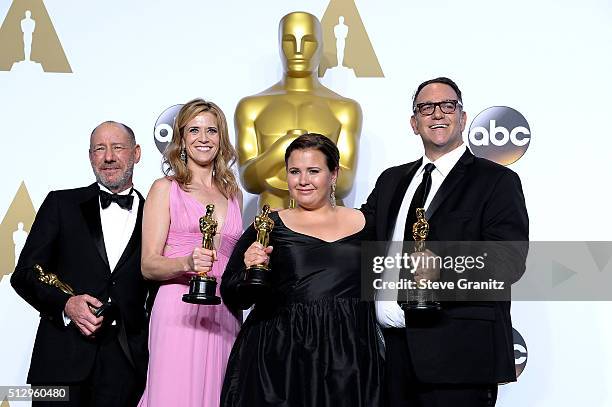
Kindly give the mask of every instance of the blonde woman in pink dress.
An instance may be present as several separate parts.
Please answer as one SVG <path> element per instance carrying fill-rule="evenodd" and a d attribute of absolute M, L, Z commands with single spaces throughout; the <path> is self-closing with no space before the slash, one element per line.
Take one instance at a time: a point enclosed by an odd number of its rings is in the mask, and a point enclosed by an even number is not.
<path fill-rule="evenodd" d="M 138 406 L 152 407 L 178 406 L 217 407 L 228 357 L 239 328 L 239 322 L 224 305 L 196 305 L 183 302 L 182 295 L 188 292 L 188 279 L 194 272 L 206 272 L 220 280 L 234 246 L 242 231 L 241 208 L 242 197 L 235 177 L 230 168 L 236 160 L 236 152 L 229 140 L 226 119 L 220 108 L 213 103 L 196 98 L 184 105 L 175 119 L 173 137 L 164 155 L 166 177 L 156 180 L 152 186 L 144 206 L 142 257 L 142 273 L 146 279 L 159 281 L 160 285 L 151 314 L 149 341 L 150 354 L 146 388 Z M 215 204 L 214 216 L 218 223 L 214 252 L 201 248 L 202 235 L 199 228 L 199 218 L 204 215 L 206 204 Z"/>

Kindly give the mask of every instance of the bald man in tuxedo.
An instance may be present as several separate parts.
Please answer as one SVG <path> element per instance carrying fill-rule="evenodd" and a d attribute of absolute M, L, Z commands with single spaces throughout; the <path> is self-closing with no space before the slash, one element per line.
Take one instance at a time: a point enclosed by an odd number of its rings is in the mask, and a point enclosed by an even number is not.
<path fill-rule="evenodd" d="M 40 207 L 10 282 L 17 292 L 41 314 L 27 381 L 33 385 L 69 386 L 69 402 L 34 401 L 32 406 L 136 406 L 144 387 L 147 364 L 148 303 L 152 301 L 154 290 L 142 277 L 140 265 L 142 212 L 145 198 L 133 188 L 132 178 L 134 166 L 140 159 L 140 148 L 131 129 L 122 123 L 108 121 L 97 126 L 90 136 L 89 158 L 97 182 L 86 187 L 50 192 Z M 73 296 L 40 281 L 35 268 L 37 264 L 47 273 L 53 273 L 77 293 Z M 99 316 L 95 315 L 101 306 L 105 311 Z"/>

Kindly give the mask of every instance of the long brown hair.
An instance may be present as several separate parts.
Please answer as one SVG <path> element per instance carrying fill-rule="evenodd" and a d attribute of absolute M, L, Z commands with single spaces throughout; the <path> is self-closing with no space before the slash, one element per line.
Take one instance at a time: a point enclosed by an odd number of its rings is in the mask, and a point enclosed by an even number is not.
<path fill-rule="evenodd" d="M 222 110 L 214 103 L 198 98 L 188 102 L 181 108 L 174 121 L 172 140 L 164 152 L 163 165 L 164 175 L 171 176 L 184 188 L 192 182 L 192 173 L 180 158 L 183 142 L 184 133 L 187 123 L 200 114 L 208 112 L 216 116 L 219 133 L 219 150 L 213 161 L 213 182 L 227 198 L 233 197 L 238 194 L 238 184 L 231 168 L 237 160 L 237 152 L 230 142 L 226 118 Z"/>

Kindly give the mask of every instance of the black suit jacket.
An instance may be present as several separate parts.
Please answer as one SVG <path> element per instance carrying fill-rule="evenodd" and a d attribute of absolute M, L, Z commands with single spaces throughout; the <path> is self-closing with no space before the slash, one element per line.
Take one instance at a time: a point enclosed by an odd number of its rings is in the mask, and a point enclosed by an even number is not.
<path fill-rule="evenodd" d="M 424 383 L 498 383 L 516 380 L 514 361 L 510 305 L 509 301 L 485 302 L 445 302 L 438 319 L 434 319 L 427 326 L 407 324 L 407 341 L 417 377 Z M 431 227 L 428 240 L 447 241 L 528 241 L 528 217 L 520 180 L 516 173 L 505 167 L 484 159 L 477 158 L 467 149 L 438 190 L 426 212 L 426 217 Z M 418 161 L 387 169 L 382 173 L 362 210 L 375 226 L 376 240 L 385 241 L 391 239 L 396 221 L 405 223 L 405 219 L 397 219 L 399 209 L 409 184 L 423 161 Z M 499 264 L 498 274 L 506 274 L 506 281 L 516 281 L 525 270 L 526 245 L 514 250 L 500 250 L 495 264 Z"/>
<path fill-rule="evenodd" d="M 98 345 L 98 339 L 89 339 L 82 335 L 74 324 L 64 325 L 62 313 L 69 296 L 58 289 L 42 283 L 38 280 L 33 268 L 35 264 L 41 265 L 45 271 L 55 273 L 59 279 L 72 287 L 79 294 L 88 294 L 104 301 L 110 297 L 115 307 L 114 315 L 119 329 L 118 337 L 122 350 L 139 375 L 146 377 L 148 354 L 147 348 L 148 314 L 145 304 L 152 300 L 148 284 L 142 277 L 140 264 L 141 252 L 141 227 L 144 198 L 137 192 L 141 200 L 136 224 L 132 235 L 112 274 L 107 259 L 99 211 L 99 186 L 95 183 L 88 187 L 50 192 L 41 206 L 34 222 L 10 282 L 19 295 L 40 312 L 40 321 L 34 346 L 27 383 L 69 383 L 84 380 L 92 369 Z"/>

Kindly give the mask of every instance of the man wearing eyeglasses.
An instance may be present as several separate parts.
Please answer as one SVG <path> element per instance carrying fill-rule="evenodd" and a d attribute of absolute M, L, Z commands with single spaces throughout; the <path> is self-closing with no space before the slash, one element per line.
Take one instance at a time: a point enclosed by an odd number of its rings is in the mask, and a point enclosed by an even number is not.
<path fill-rule="evenodd" d="M 382 241 L 411 241 L 416 217 L 415 208 L 424 208 L 429 228 L 428 241 L 528 241 L 528 217 L 520 180 L 516 173 L 505 167 L 473 155 L 463 142 L 462 135 L 467 119 L 463 107 L 461 91 L 451 79 L 440 77 L 422 83 L 417 88 L 412 103 L 411 128 L 422 139 L 425 155 L 417 161 L 387 169 L 382 173 L 362 210 L 371 224 L 376 225 L 376 239 Z M 385 406 L 467 406 L 495 406 L 498 384 L 516 380 L 509 301 L 440 302 L 441 309 L 424 315 L 417 310 L 404 309 L 395 301 L 376 301 L 376 314 L 385 339 L 385 385 L 383 396 Z M 414 279 L 441 280 L 440 270 L 418 268 Z M 524 253 L 519 252 L 517 256 L 515 269 L 524 268 Z"/>

